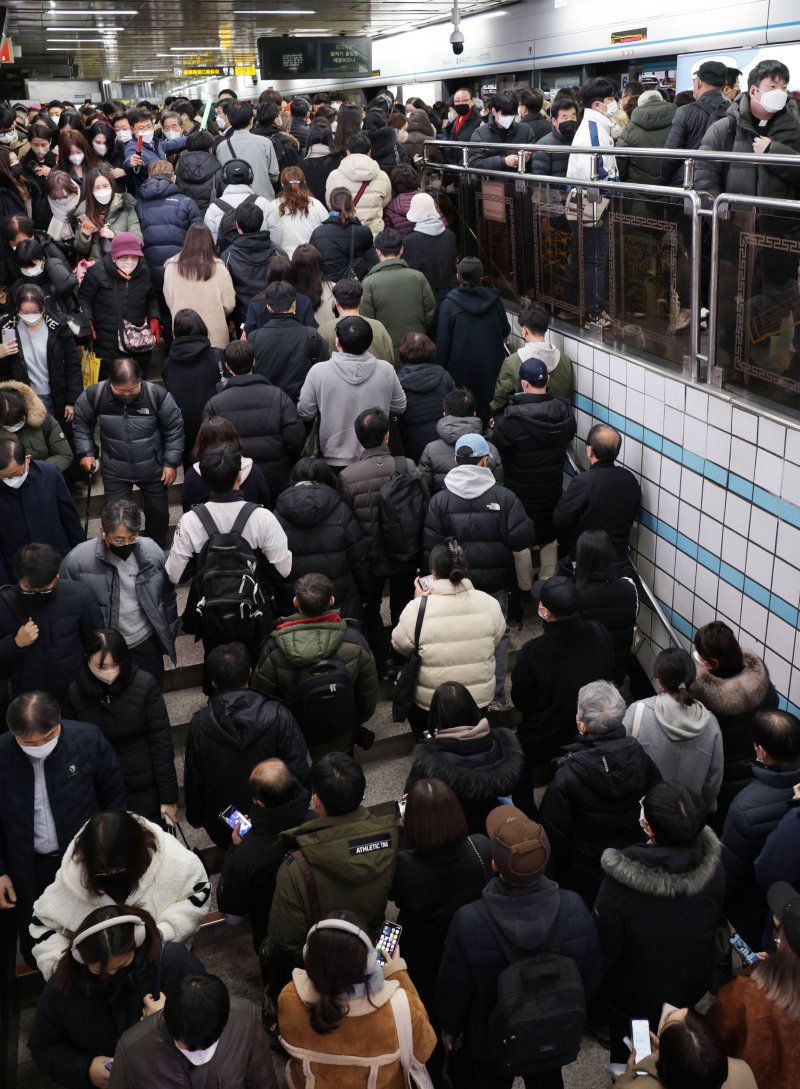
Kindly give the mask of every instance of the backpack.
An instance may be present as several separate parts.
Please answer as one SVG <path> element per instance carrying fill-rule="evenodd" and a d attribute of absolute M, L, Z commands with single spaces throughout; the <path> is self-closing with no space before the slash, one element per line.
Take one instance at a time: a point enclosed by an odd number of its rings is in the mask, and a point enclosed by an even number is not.
<path fill-rule="evenodd" d="M 568 903 L 565 893 L 560 891 L 559 912 L 542 946 L 534 952 L 523 951 L 511 945 L 497 926 L 483 901 L 476 902 L 475 907 L 494 935 L 509 963 L 498 976 L 496 1002 L 487 1026 L 488 1048 L 502 1076 L 525 1076 L 555 1070 L 574 1061 L 580 1049 L 586 1016 L 585 992 L 578 967 L 572 958 L 559 955 L 560 937 L 564 927 Z"/>
<path fill-rule="evenodd" d="M 241 534 L 258 505 L 247 502 L 242 506 L 229 532 L 221 533 L 205 503 L 192 508 L 209 536 L 198 556 L 194 584 L 197 601 L 195 608 L 203 638 L 224 643 L 239 641 L 247 643 L 260 638 L 268 619 L 267 600 L 258 579 L 258 559 L 252 547 Z"/>
<path fill-rule="evenodd" d="M 309 750 L 330 744 L 345 735 L 354 736 L 358 726 L 351 681 L 343 661 L 337 657 L 317 661 L 303 669 L 299 674 L 291 703 L 292 710 L 300 726 Z"/>
<path fill-rule="evenodd" d="M 425 516 L 426 503 L 421 479 L 410 472 L 404 457 L 395 457 L 395 472 L 381 487 L 378 493 L 378 512 L 380 545 L 389 559 L 396 561 L 410 561 L 420 553 Z"/>
<path fill-rule="evenodd" d="M 221 253 L 239 237 L 236 221 L 236 210 L 243 204 L 252 204 L 258 199 L 257 194 L 253 193 L 245 197 L 240 205 L 233 206 L 221 198 L 213 199 L 213 205 L 223 210 L 223 215 L 218 228 L 217 239 L 217 250 Z"/>

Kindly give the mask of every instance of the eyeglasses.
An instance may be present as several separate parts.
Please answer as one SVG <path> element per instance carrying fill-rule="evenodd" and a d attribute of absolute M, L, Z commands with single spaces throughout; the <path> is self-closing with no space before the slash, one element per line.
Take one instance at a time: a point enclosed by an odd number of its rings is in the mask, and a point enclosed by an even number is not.
<path fill-rule="evenodd" d="M 132 537 L 123 539 L 117 538 L 113 538 L 107 535 L 106 538 L 107 543 L 114 546 L 122 546 L 138 544 L 139 536 L 138 534 Z"/>
<path fill-rule="evenodd" d="M 111 870 L 98 872 L 93 875 L 96 878 L 103 878 L 121 875 L 127 873 L 127 867 L 123 867 L 121 868 L 116 868 Z"/>

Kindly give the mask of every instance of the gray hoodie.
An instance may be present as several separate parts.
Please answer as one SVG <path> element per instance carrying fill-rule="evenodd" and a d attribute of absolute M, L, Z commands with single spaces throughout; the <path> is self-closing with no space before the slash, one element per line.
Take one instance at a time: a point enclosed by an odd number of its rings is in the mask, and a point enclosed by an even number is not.
<path fill-rule="evenodd" d="M 558 365 L 560 360 L 561 354 L 560 350 L 546 341 L 529 342 L 522 345 L 518 350 L 518 354 L 522 362 L 530 358 L 535 358 L 544 362 L 548 369 L 548 373 L 552 373 Z"/>
<path fill-rule="evenodd" d="M 428 443 L 420 457 L 419 468 L 431 495 L 443 489 L 445 477 L 455 465 L 455 443 L 460 436 L 478 431 L 482 425 L 476 416 L 460 417 L 449 415 L 438 420 L 436 429 L 440 439 Z M 489 461 L 496 483 L 503 484 L 503 473 L 500 455 L 494 445 L 489 443 L 490 456 Z"/>
<path fill-rule="evenodd" d="M 724 762 L 721 732 L 716 717 L 697 699 L 691 705 L 684 707 L 670 695 L 663 693 L 630 706 L 625 715 L 623 723 L 628 734 L 633 734 L 637 708 L 641 705 L 643 709 L 638 734 L 638 740 L 660 771 L 664 780 L 676 780 L 701 796 L 707 813 L 715 812 L 717 808 L 717 796 L 722 782 Z"/>
<path fill-rule="evenodd" d="M 369 354 L 355 355 L 343 352 L 333 352 L 329 360 L 312 366 L 303 384 L 297 406 L 300 417 L 309 421 L 319 416 L 319 446 L 322 457 L 331 465 L 343 466 L 356 462 L 363 451 L 355 435 L 354 424 L 359 414 L 368 408 L 379 407 L 388 415 L 401 415 L 406 409 L 406 397 L 392 365 Z"/>

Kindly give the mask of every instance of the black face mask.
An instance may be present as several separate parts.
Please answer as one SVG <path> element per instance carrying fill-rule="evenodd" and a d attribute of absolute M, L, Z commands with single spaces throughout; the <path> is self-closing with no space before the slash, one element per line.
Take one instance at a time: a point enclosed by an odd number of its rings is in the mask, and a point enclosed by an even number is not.
<path fill-rule="evenodd" d="M 27 596 L 36 597 L 38 601 L 45 603 L 51 600 L 55 594 L 56 590 L 56 586 L 46 590 L 22 590 L 20 587 L 22 595 Z"/>
<path fill-rule="evenodd" d="M 117 904 L 125 903 L 131 891 L 127 873 L 120 873 L 107 876 L 97 880 L 98 887 Z"/>
<path fill-rule="evenodd" d="M 578 128 L 578 121 L 566 121 L 559 124 L 558 131 L 562 136 L 569 140 L 573 140 Z"/>
<path fill-rule="evenodd" d="M 454 109 L 456 113 L 460 116 L 466 116 L 470 112 L 471 108 L 467 102 L 462 104 L 454 104 Z"/>
<path fill-rule="evenodd" d="M 112 545 L 106 541 L 106 547 L 122 560 L 127 560 L 133 552 L 135 548 L 135 544 L 123 545 Z"/>

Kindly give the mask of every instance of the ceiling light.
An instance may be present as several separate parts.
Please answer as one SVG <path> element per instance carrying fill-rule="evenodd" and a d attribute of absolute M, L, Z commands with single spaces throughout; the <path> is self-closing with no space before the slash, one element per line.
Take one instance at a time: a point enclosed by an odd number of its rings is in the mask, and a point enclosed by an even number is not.
<path fill-rule="evenodd" d="M 85 14 L 88 16 L 106 15 L 139 15 L 138 9 L 95 9 L 93 10 L 86 10 Z M 83 12 L 79 13 L 74 10 L 55 11 L 51 10 L 48 14 L 52 17 L 72 17 L 77 14 L 84 14 Z"/>
<path fill-rule="evenodd" d="M 180 47 L 171 47 L 171 52 L 185 53 L 189 53 L 193 54 L 214 51 L 223 51 L 223 46 L 202 46 L 200 47 L 194 47 L 190 48 Z"/>
<path fill-rule="evenodd" d="M 329 34 L 334 33 L 328 28 L 299 28 L 289 32 L 296 36 L 323 34 Z"/>
<path fill-rule="evenodd" d="M 233 14 L 250 15 L 311 15 L 316 14 L 316 11 L 311 9 L 290 9 L 234 9 Z"/>
<path fill-rule="evenodd" d="M 71 26 L 67 27 L 49 26 L 44 29 L 49 32 L 80 32 L 86 34 L 93 34 L 122 33 L 124 28 L 110 27 L 105 27 L 93 29 L 82 27 Z"/>

